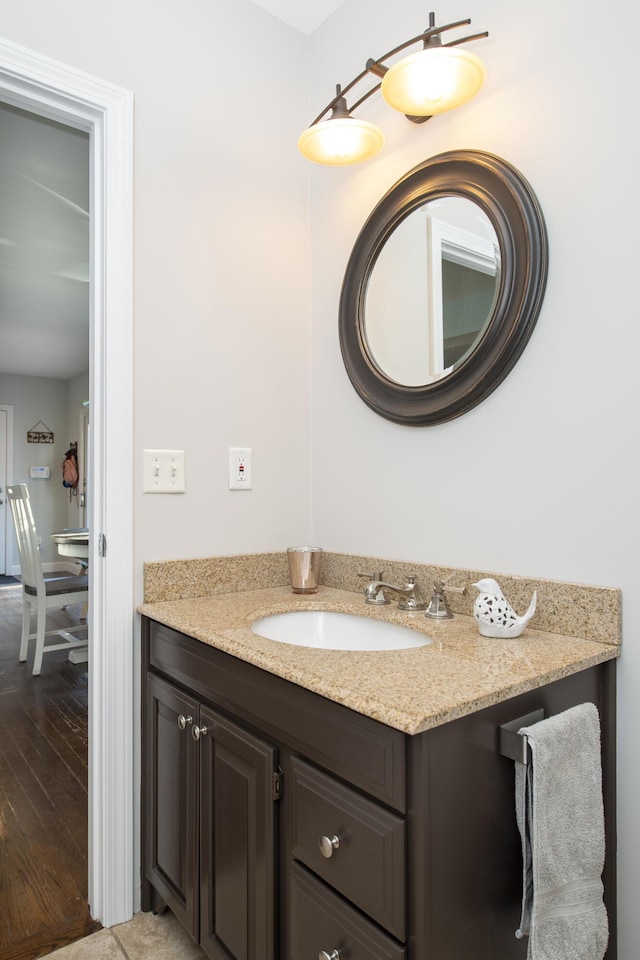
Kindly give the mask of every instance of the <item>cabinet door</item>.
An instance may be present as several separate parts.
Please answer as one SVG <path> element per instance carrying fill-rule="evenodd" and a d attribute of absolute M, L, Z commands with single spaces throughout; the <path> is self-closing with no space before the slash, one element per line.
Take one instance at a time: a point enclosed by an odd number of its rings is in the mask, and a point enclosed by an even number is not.
<path fill-rule="evenodd" d="M 275 807 L 273 783 L 277 759 L 276 749 L 215 712 L 201 708 L 199 725 L 207 730 L 200 740 L 201 848 L 201 944 L 207 955 L 215 960 L 275 960 Z"/>
<path fill-rule="evenodd" d="M 198 844 L 197 787 L 197 745 L 189 731 L 198 718 L 198 703 L 164 680 L 149 675 L 147 691 L 147 795 L 146 857 L 148 878 L 160 895 L 194 938 L 198 937 L 198 899 L 197 892 Z"/>

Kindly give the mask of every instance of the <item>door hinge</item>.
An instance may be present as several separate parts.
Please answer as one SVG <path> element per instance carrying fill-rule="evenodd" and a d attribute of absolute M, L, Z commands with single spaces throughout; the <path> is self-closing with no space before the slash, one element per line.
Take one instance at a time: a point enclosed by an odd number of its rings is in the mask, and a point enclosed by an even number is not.
<path fill-rule="evenodd" d="M 279 800 L 282 798 L 283 784 L 283 772 L 279 766 L 274 772 L 272 778 L 272 796 L 273 800 Z"/>
<path fill-rule="evenodd" d="M 106 556 L 106 552 L 107 546 L 106 536 L 102 533 L 98 536 L 98 554 L 102 557 Z"/>

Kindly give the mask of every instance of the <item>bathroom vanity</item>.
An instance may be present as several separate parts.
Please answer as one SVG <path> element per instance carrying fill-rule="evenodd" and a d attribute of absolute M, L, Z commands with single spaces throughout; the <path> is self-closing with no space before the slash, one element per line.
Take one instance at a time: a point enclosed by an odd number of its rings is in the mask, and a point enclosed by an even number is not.
<path fill-rule="evenodd" d="M 614 679 L 616 650 L 602 644 L 541 634 L 493 650 L 507 661 L 503 672 L 486 661 L 486 644 L 467 617 L 432 626 L 422 617 L 416 627 L 435 636 L 432 646 L 389 654 L 348 653 L 292 647 L 252 635 L 249 622 L 268 611 L 309 608 L 355 609 L 361 598 L 328 588 L 303 601 L 282 588 L 143 606 L 143 763 L 144 909 L 169 907 L 211 959 L 220 960 L 469 960 L 524 960 L 527 941 L 516 940 L 521 894 L 521 861 L 513 798 L 514 764 L 499 751 L 499 726 L 541 708 L 547 716 L 588 700 L 598 705 L 602 724 L 608 851 L 604 881 L 613 934 L 615 915 Z M 458 658 L 459 690 L 443 690 Z M 374 717 L 388 709 L 390 723 Z M 614 934 L 607 957 L 616 957 Z M 382 692 L 376 702 L 374 673 Z M 424 690 L 434 688 L 430 703 Z"/>

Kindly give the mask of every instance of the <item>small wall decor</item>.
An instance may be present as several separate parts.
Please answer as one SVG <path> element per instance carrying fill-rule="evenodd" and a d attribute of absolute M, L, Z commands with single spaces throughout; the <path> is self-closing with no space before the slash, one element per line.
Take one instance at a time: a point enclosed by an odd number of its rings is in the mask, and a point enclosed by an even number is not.
<path fill-rule="evenodd" d="M 27 432 L 27 443 L 41 443 L 54 444 L 54 434 L 47 426 L 44 422 L 40 420 Z"/>

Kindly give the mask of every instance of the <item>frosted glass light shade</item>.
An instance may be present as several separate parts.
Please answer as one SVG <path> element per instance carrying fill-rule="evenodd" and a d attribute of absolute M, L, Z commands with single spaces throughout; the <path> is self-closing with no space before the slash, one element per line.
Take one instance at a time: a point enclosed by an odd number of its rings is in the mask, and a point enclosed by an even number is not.
<path fill-rule="evenodd" d="M 484 66 L 478 57 L 464 49 L 455 47 L 433 47 L 418 52 L 402 59 L 392 66 L 382 79 L 381 92 L 384 99 L 393 108 L 409 116 L 430 116 L 444 112 L 458 106 L 476 94 L 481 87 L 485 76 Z"/>
<path fill-rule="evenodd" d="M 305 158 L 317 163 L 328 165 L 346 165 L 356 163 L 372 157 L 380 150 L 384 143 L 384 136 L 381 130 L 373 124 L 351 117 L 341 117 L 329 119 L 313 125 L 305 130 L 298 139 L 298 148 Z"/>

